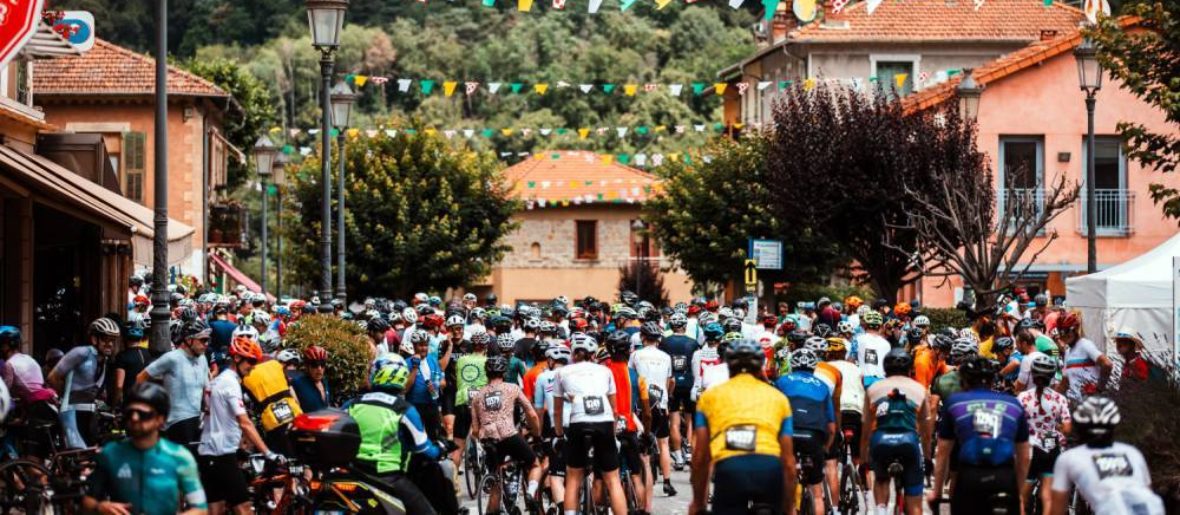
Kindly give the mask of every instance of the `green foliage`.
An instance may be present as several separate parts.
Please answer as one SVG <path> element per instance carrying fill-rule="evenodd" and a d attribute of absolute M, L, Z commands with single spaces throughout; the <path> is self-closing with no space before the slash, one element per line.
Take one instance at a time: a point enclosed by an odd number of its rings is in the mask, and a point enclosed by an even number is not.
<path fill-rule="evenodd" d="M 931 320 L 931 331 L 937 331 L 947 327 L 958 329 L 970 326 L 971 322 L 963 310 L 952 308 L 933 308 L 923 307 L 920 312 Z"/>
<path fill-rule="evenodd" d="M 331 316 L 310 315 L 302 318 L 289 326 L 284 339 L 284 346 L 299 350 L 302 355 L 303 350 L 312 345 L 318 345 L 328 350 L 329 356 L 325 372 L 328 383 L 332 385 L 334 398 L 339 399 L 349 399 L 362 392 L 367 382 L 366 374 L 372 358 L 370 352 L 370 343 L 359 327 L 354 323 Z"/>
<path fill-rule="evenodd" d="M 1126 6 L 1127 11 L 1141 17 L 1140 27 L 1147 30 L 1129 32 L 1124 30 L 1116 18 L 1105 18 L 1096 30 L 1087 31 L 1099 45 L 1099 58 L 1106 72 L 1119 81 L 1120 86 L 1163 112 L 1173 129 L 1163 132 L 1155 132 L 1137 122 L 1120 122 L 1118 128 L 1129 149 L 1128 156 L 1138 161 L 1145 167 L 1164 173 L 1174 173 L 1180 164 L 1180 137 L 1176 136 L 1177 123 L 1180 119 L 1180 82 L 1177 78 L 1177 71 L 1180 67 L 1180 55 L 1174 50 L 1180 43 L 1180 2 L 1146 2 Z M 1150 188 L 1151 199 L 1163 209 L 1166 216 L 1180 219 L 1180 190 L 1153 183 Z"/>
<path fill-rule="evenodd" d="M 754 133 L 735 141 L 728 138 L 715 138 L 701 152 L 712 157 L 711 161 L 688 165 L 679 161 L 669 162 L 655 171 L 664 179 L 661 194 L 645 205 L 645 217 L 650 223 L 662 249 L 672 256 L 697 284 L 724 282 L 741 279 L 748 237 L 784 240 L 785 268 L 782 273 L 760 272 L 767 281 L 817 281 L 824 277 L 840 258 L 832 245 L 816 240 L 806 228 L 784 223 L 771 212 L 771 183 L 765 169 L 768 140 Z"/>
<path fill-rule="evenodd" d="M 871 303 L 874 297 L 871 291 L 857 285 L 833 286 L 824 284 L 806 283 L 791 284 L 785 296 L 778 297 L 777 301 L 785 301 L 793 308 L 797 302 L 815 302 L 823 297 L 827 297 L 834 302 L 841 302 L 846 298 L 853 295 L 858 296 L 867 303 Z"/>
<path fill-rule="evenodd" d="M 1151 471 L 1153 489 L 1166 503 L 1165 513 L 1176 513 L 1180 506 L 1180 427 L 1169 417 L 1160 415 L 1180 411 L 1180 385 L 1172 381 L 1157 381 L 1153 380 L 1138 384 L 1125 384 L 1111 396 L 1119 406 L 1122 420 L 1116 438 L 1141 450 Z M 1154 366 L 1160 366 L 1170 378 L 1175 369 L 1165 359 L 1152 361 Z"/>
<path fill-rule="evenodd" d="M 520 204 L 510 198 L 497 161 L 491 155 L 453 148 L 441 136 L 421 134 L 392 138 L 384 137 L 351 139 L 346 145 L 346 203 L 347 281 L 350 298 L 369 296 L 406 297 L 416 291 L 443 291 L 449 287 L 467 285 L 491 272 L 489 268 L 511 249 L 500 242 L 503 236 L 516 227 L 511 217 Z M 319 244 L 321 204 L 320 159 L 314 155 L 304 160 L 294 177 L 293 192 L 299 209 L 284 229 L 289 229 L 290 252 L 288 262 L 304 283 L 314 283 L 319 276 Z M 338 164 L 332 163 L 334 183 Z M 340 156 L 334 148 L 331 155 Z"/>
<path fill-rule="evenodd" d="M 183 64 L 189 71 L 212 82 L 233 96 L 233 104 L 224 120 L 224 128 L 227 139 L 238 148 L 246 152 L 250 151 L 259 137 L 275 124 L 278 114 L 278 104 L 265 85 L 234 61 L 223 58 L 213 59 L 193 59 Z M 242 184 L 253 171 L 253 166 L 235 159 L 230 159 L 228 170 L 228 186 L 232 189 Z"/>

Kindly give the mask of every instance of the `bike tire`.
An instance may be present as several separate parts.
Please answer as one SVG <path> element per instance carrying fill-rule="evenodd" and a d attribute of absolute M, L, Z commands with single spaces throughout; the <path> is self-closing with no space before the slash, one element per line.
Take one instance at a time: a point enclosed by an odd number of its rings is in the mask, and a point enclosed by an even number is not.
<path fill-rule="evenodd" d="M 482 477 L 482 465 L 479 459 L 479 451 L 475 444 L 469 440 L 463 452 L 464 476 L 469 499 L 476 499 L 476 487 L 480 484 Z"/>
<path fill-rule="evenodd" d="M 52 480 L 51 472 L 41 464 L 28 460 L 18 459 L 0 466 L 0 511 L 7 513 L 13 510 L 30 515 L 37 514 L 51 514 L 55 511 L 52 498 L 52 488 L 41 482 Z"/>
<path fill-rule="evenodd" d="M 814 514 L 815 500 L 808 486 L 803 486 L 801 492 L 801 499 L 797 513 L 801 515 L 810 515 Z"/>
<path fill-rule="evenodd" d="M 487 502 L 490 502 L 490 497 L 493 489 L 500 488 L 501 483 L 496 481 L 495 476 L 489 475 L 482 477 L 475 492 L 477 511 L 478 515 L 484 515 L 488 510 Z M 501 511 L 505 507 L 503 491 L 500 492 L 501 506 Z"/>
<path fill-rule="evenodd" d="M 840 511 L 841 515 L 854 515 L 858 514 L 860 510 L 861 496 L 860 486 L 855 467 L 846 463 L 842 469 L 842 474 L 840 482 Z"/>
<path fill-rule="evenodd" d="M 580 504 L 581 508 L 580 513 L 584 515 L 597 515 L 597 510 L 594 503 L 593 494 L 593 481 L 588 471 L 582 483 L 582 491 Z"/>

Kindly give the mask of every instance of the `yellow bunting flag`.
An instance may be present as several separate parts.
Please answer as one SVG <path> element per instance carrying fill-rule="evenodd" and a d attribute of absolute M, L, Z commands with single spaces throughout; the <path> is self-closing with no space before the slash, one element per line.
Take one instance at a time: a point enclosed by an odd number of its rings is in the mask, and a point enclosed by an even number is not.
<path fill-rule="evenodd" d="M 907 73 L 894 74 L 894 80 L 896 85 L 898 89 L 902 89 L 908 77 Z"/>
<path fill-rule="evenodd" d="M 803 86 L 805 91 L 810 91 L 816 87 L 816 80 L 813 78 L 808 78 L 804 80 Z"/>
<path fill-rule="evenodd" d="M 732 124 L 732 126 L 735 130 L 739 130 L 743 128 L 744 126 L 744 124 L 742 123 L 736 122 Z"/>
<path fill-rule="evenodd" d="M 518 11 L 523 12 L 530 12 L 533 4 L 533 0 L 518 0 Z"/>
<path fill-rule="evenodd" d="M 717 96 L 723 95 L 728 85 L 727 83 L 714 83 L 714 87 Z"/>
<path fill-rule="evenodd" d="M 654 129 L 655 132 L 662 132 L 666 130 L 668 128 L 664 125 L 658 125 L 660 126 L 656 126 Z"/>
<path fill-rule="evenodd" d="M 454 93 L 458 84 L 458 81 L 447 81 L 443 83 L 444 95 L 448 97 L 452 96 Z"/>
<path fill-rule="evenodd" d="M 662 9 L 668 5 L 673 1 L 671 0 L 656 0 L 657 8 L 658 9 Z"/>
<path fill-rule="evenodd" d="M 269 131 L 271 133 L 277 133 L 282 131 L 282 128 L 277 126 L 270 128 Z"/>
<path fill-rule="evenodd" d="M 511 128 L 505 128 L 501 130 L 501 133 L 506 137 L 510 137 L 513 133 L 513 129 Z"/>
<path fill-rule="evenodd" d="M 363 87 L 367 81 L 368 81 L 369 77 L 364 75 L 354 75 L 354 84 L 358 87 Z"/>
<path fill-rule="evenodd" d="M 637 92 L 638 84 L 624 84 L 624 92 L 626 96 L 635 96 Z"/>
<path fill-rule="evenodd" d="M 578 132 L 580 139 L 585 139 L 589 136 L 590 130 L 589 128 L 580 128 L 579 127 Z"/>
<path fill-rule="evenodd" d="M 544 95 L 548 91 L 549 87 L 549 83 L 540 83 L 534 85 L 535 92 L 539 95 Z"/>
<path fill-rule="evenodd" d="M 602 159 L 603 163 L 608 165 L 612 164 L 613 156 L 613 155 L 608 154 L 600 156 L 602 157 Z"/>
<path fill-rule="evenodd" d="M 428 128 L 423 130 L 424 133 L 429 136 L 433 136 L 437 134 L 437 129 L 433 128 Z"/>

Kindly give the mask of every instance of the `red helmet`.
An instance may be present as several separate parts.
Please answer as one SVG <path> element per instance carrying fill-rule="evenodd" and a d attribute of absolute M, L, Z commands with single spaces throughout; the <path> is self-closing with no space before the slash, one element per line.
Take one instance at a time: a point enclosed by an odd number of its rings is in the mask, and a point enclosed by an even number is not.
<path fill-rule="evenodd" d="M 239 356 L 256 360 L 257 361 L 262 359 L 263 355 L 262 351 L 258 343 L 244 336 L 240 336 L 235 338 L 229 347 L 229 352 L 231 356 Z"/>
<path fill-rule="evenodd" d="M 577 331 L 582 331 L 589 326 L 587 321 L 583 318 L 576 318 L 571 321 L 572 328 Z"/>
<path fill-rule="evenodd" d="M 695 304 L 694 304 L 690 306 L 689 305 L 687 312 L 688 315 L 691 316 L 698 315 L 701 311 L 701 307 Z"/>
<path fill-rule="evenodd" d="M 423 317 L 422 325 L 427 328 L 441 328 L 444 324 L 444 320 L 441 315 L 435 314 L 430 314 Z"/>
<path fill-rule="evenodd" d="M 317 345 L 313 345 L 304 350 L 303 355 L 305 361 L 316 361 L 323 362 L 328 359 L 328 353 L 324 348 Z"/>
<path fill-rule="evenodd" d="M 706 303 L 705 309 L 711 312 L 714 312 L 718 310 L 720 306 L 716 300 L 711 300 Z"/>
<path fill-rule="evenodd" d="M 1070 312 L 1062 316 L 1061 316 L 1057 322 L 1056 327 L 1059 332 L 1064 331 L 1070 331 L 1075 330 L 1080 327 L 1080 319 L 1075 312 Z"/>
<path fill-rule="evenodd" d="M 771 327 L 778 323 L 777 317 L 773 315 L 765 315 L 762 319 L 762 323 L 764 326 Z"/>

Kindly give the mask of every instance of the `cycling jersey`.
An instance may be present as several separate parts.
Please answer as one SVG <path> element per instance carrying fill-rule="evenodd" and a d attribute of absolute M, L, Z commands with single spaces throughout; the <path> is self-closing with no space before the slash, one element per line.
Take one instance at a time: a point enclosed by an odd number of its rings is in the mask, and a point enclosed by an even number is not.
<path fill-rule="evenodd" d="M 182 497 L 189 508 L 207 509 L 206 495 L 199 478 L 196 462 L 190 452 L 181 445 L 160 437 L 154 446 L 144 450 L 137 449 L 129 440 L 107 443 L 96 457 L 96 466 L 87 480 L 87 495 L 97 499 L 131 504 L 131 513 L 146 513 L 150 514 L 177 513 L 181 511 L 180 501 Z"/>
<path fill-rule="evenodd" d="M 676 389 L 688 389 L 693 385 L 692 362 L 692 357 L 698 346 L 696 341 L 682 334 L 675 334 L 665 338 L 660 348 L 669 355 L 672 361 L 672 369 Z"/>
<path fill-rule="evenodd" d="M 936 378 L 931 387 L 931 393 L 939 396 L 945 402 L 953 394 L 961 391 L 962 389 L 958 371 L 953 369 Z"/>
<path fill-rule="evenodd" d="M 149 364 L 156 358 L 155 354 L 149 351 L 145 343 L 142 345 L 133 345 L 126 348 L 117 354 L 114 359 L 114 369 L 124 371 L 124 381 L 122 385 L 115 385 L 116 388 L 122 388 L 125 399 L 129 394 L 136 383 L 136 376 Z"/>
<path fill-rule="evenodd" d="M 484 387 L 472 393 L 470 400 L 473 410 L 473 421 L 480 431 L 481 437 L 500 440 L 517 434 L 514 419 L 515 408 L 518 404 L 523 404 L 528 402 L 520 388 L 515 384 L 502 381 L 497 384 L 490 383 Z"/>
<path fill-rule="evenodd" d="M 1028 441 L 1029 431 L 1027 418 L 1019 402 L 1014 397 L 982 388 L 978 388 L 955 393 L 943 401 L 943 412 L 939 422 L 938 433 L 940 439 L 958 441 L 958 459 L 961 464 L 983 467 L 996 467 L 1010 465 L 1014 459 L 1016 444 Z"/>
<path fill-rule="evenodd" d="M 297 400 L 291 396 L 291 390 L 282 364 L 276 360 L 271 360 L 255 366 L 248 375 L 242 378 L 242 388 L 249 393 L 254 400 L 261 408 L 258 412 L 261 425 L 264 431 L 270 431 L 289 425 L 299 415 L 303 412 Z"/>
<path fill-rule="evenodd" d="M 361 435 L 361 442 L 356 459 L 369 464 L 379 474 L 405 472 L 410 452 L 422 455 L 431 460 L 438 459 L 442 450 L 429 440 L 420 416 L 414 407 L 398 396 L 382 392 L 369 392 L 347 408 L 348 413 L 356 422 Z"/>
<path fill-rule="evenodd" d="M 56 392 L 45 385 L 41 367 L 31 356 L 17 352 L 8 359 L 0 364 L 0 376 L 8 387 L 13 398 L 23 403 L 29 404 L 44 401 L 48 401 L 56 398 Z"/>
<path fill-rule="evenodd" d="M 871 409 L 875 410 L 876 431 L 892 433 L 917 432 L 917 416 L 926 399 L 927 391 L 920 383 L 906 376 L 894 375 L 875 382 L 866 390 Z"/>
<path fill-rule="evenodd" d="M 1081 338 L 1071 346 L 1067 346 L 1064 358 L 1065 364 L 1064 373 L 1068 380 L 1068 390 L 1065 395 L 1072 401 L 1079 402 L 1087 394 L 1094 392 L 1099 385 L 1096 385 L 1100 378 L 1100 368 L 1097 361 L 1103 354 L 1091 340 L 1085 338 Z"/>
<path fill-rule="evenodd" d="M 669 393 L 666 388 L 673 372 L 672 359 L 668 354 L 660 350 L 655 346 L 649 346 L 631 354 L 629 363 L 647 382 L 650 396 L 653 402 L 652 409 L 667 410 Z"/>
<path fill-rule="evenodd" d="M 236 453 L 240 446 L 242 432 L 238 417 L 247 413 L 244 406 L 241 382 L 236 371 L 231 367 L 221 372 L 209 386 L 208 407 L 202 429 L 198 454 L 202 456 L 222 456 Z"/>
<path fill-rule="evenodd" d="M 1107 447 L 1093 447 L 1086 445 L 1080 446 L 1067 450 L 1058 457 L 1054 470 L 1052 490 L 1058 493 L 1066 493 L 1075 488 L 1092 507 L 1096 507 L 1105 498 L 1113 496 L 1116 492 L 1111 490 L 1110 486 L 1119 484 L 1113 479 L 1127 479 L 1146 487 L 1150 488 L 1151 484 L 1150 472 L 1143 456 L 1135 447 L 1119 442 L 1115 442 Z"/>
<path fill-rule="evenodd" d="M 92 345 L 84 345 L 75 347 L 65 354 L 55 367 L 53 371 L 70 384 L 69 391 L 63 394 L 63 400 L 76 409 L 84 411 L 93 411 L 96 398 L 100 388 L 104 385 L 106 367 L 102 363 L 98 349 Z"/>
<path fill-rule="evenodd" d="M 313 412 L 328 408 L 332 405 L 331 389 L 329 384 L 326 379 L 321 382 L 323 389 L 322 393 L 310 376 L 306 374 L 298 374 L 291 381 L 291 386 L 295 393 L 299 403 L 302 409 L 307 412 Z"/>
<path fill-rule="evenodd" d="M 591 362 L 585 361 L 562 367 L 557 372 L 553 381 L 553 395 L 555 399 L 565 399 L 563 411 L 570 411 L 570 424 L 601 422 L 609 422 L 613 424 L 615 419 L 608 400 L 616 394 L 616 386 L 612 373 L 608 368 Z"/>
<path fill-rule="evenodd" d="M 524 377 L 528 370 L 526 363 L 522 360 L 514 356 L 510 358 L 509 365 L 505 373 L 504 378 L 505 381 L 519 385 L 522 383 Z"/>
<path fill-rule="evenodd" d="M 944 360 L 938 356 L 938 352 L 926 345 L 923 345 L 914 350 L 914 379 L 928 389 L 936 377 L 947 372 L 949 370 Z"/>
<path fill-rule="evenodd" d="M 616 410 L 616 433 L 624 431 L 636 431 L 636 395 L 639 390 L 638 380 L 640 376 L 624 362 L 611 359 L 607 365 L 611 372 L 616 386 L 615 406 Z M 633 382 L 633 378 L 638 379 Z"/>
<path fill-rule="evenodd" d="M 205 355 L 193 356 L 183 349 L 175 349 L 162 355 L 144 369 L 151 378 L 162 381 L 171 401 L 171 407 L 167 415 L 165 427 L 169 427 L 174 423 L 200 416 L 203 393 L 209 383 L 209 366 Z"/>
<path fill-rule="evenodd" d="M 693 390 L 693 397 L 699 397 L 700 393 L 715 385 L 720 384 L 728 379 L 728 367 L 720 355 L 716 347 L 705 346 L 693 354 L 693 373 L 694 377 Z"/>
<path fill-rule="evenodd" d="M 522 388 L 523 392 L 527 398 L 531 399 L 535 398 L 535 391 L 538 377 L 549 368 L 547 361 L 540 361 L 524 373 Z"/>
<path fill-rule="evenodd" d="M 806 371 L 796 371 L 778 379 L 775 386 L 789 399 L 793 418 L 793 426 L 796 431 L 805 430 L 820 433 L 826 438 L 828 431 L 828 423 L 835 423 L 835 417 L 831 391 L 814 373 Z"/>
<path fill-rule="evenodd" d="M 832 397 L 835 401 L 841 394 L 843 386 L 843 376 L 839 369 L 827 362 L 820 362 L 818 363 L 814 373 L 815 377 L 824 383 Z"/>
<path fill-rule="evenodd" d="M 854 363 L 844 360 L 835 360 L 826 362 L 836 368 L 841 374 L 842 378 L 841 397 L 839 401 L 841 411 L 849 412 L 862 413 L 863 409 L 865 392 L 859 367 Z"/>
<path fill-rule="evenodd" d="M 709 440 L 712 460 L 716 464 L 729 458 L 754 454 L 765 455 L 779 458 L 780 452 L 779 437 L 793 434 L 793 425 L 791 405 L 785 396 L 777 389 L 747 373 L 739 375 L 709 389 L 700 396 L 694 420 L 697 428 L 707 428 L 710 436 Z"/>
<path fill-rule="evenodd" d="M 553 382 L 556 376 L 556 370 L 547 370 L 538 375 L 534 392 L 534 408 L 545 408 L 551 427 L 555 426 L 554 415 L 554 398 L 553 394 L 554 386 Z M 570 422 L 571 409 L 564 409 L 563 414 L 562 427 L 568 427 Z"/>
<path fill-rule="evenodd" d="M 865 385 L 869 387 L 873 382 L 885 378 L 884 363 L 885 356 L 892 348 L 889 342 L 879 335 L 866 333 L 855 338 L 857 345 L 857 359 L 859 363 Z"/>
<path fill-rule="evenodd" d="M 457 384 L 455 406 L 466 406 L 470 392 L 481 388 L 488 383 L 485 367 L 487 355 L 475 353 L 465 355 L 459 358 L 456 367 Z"/>
<path fill-rule="evenodd" d="M 1018 394 L 1017 398 L 1023 407 L 1028 419 L 1030 445 L 1047 452 L 1061 449 L 1066 443 L 1064 435 L 1060 431 L 1059 426 L 1071 422 L 1068 402 L 1063 395 L 1050 388 L 1044 388 L 1039 399 L 1035 387 Z"/>

